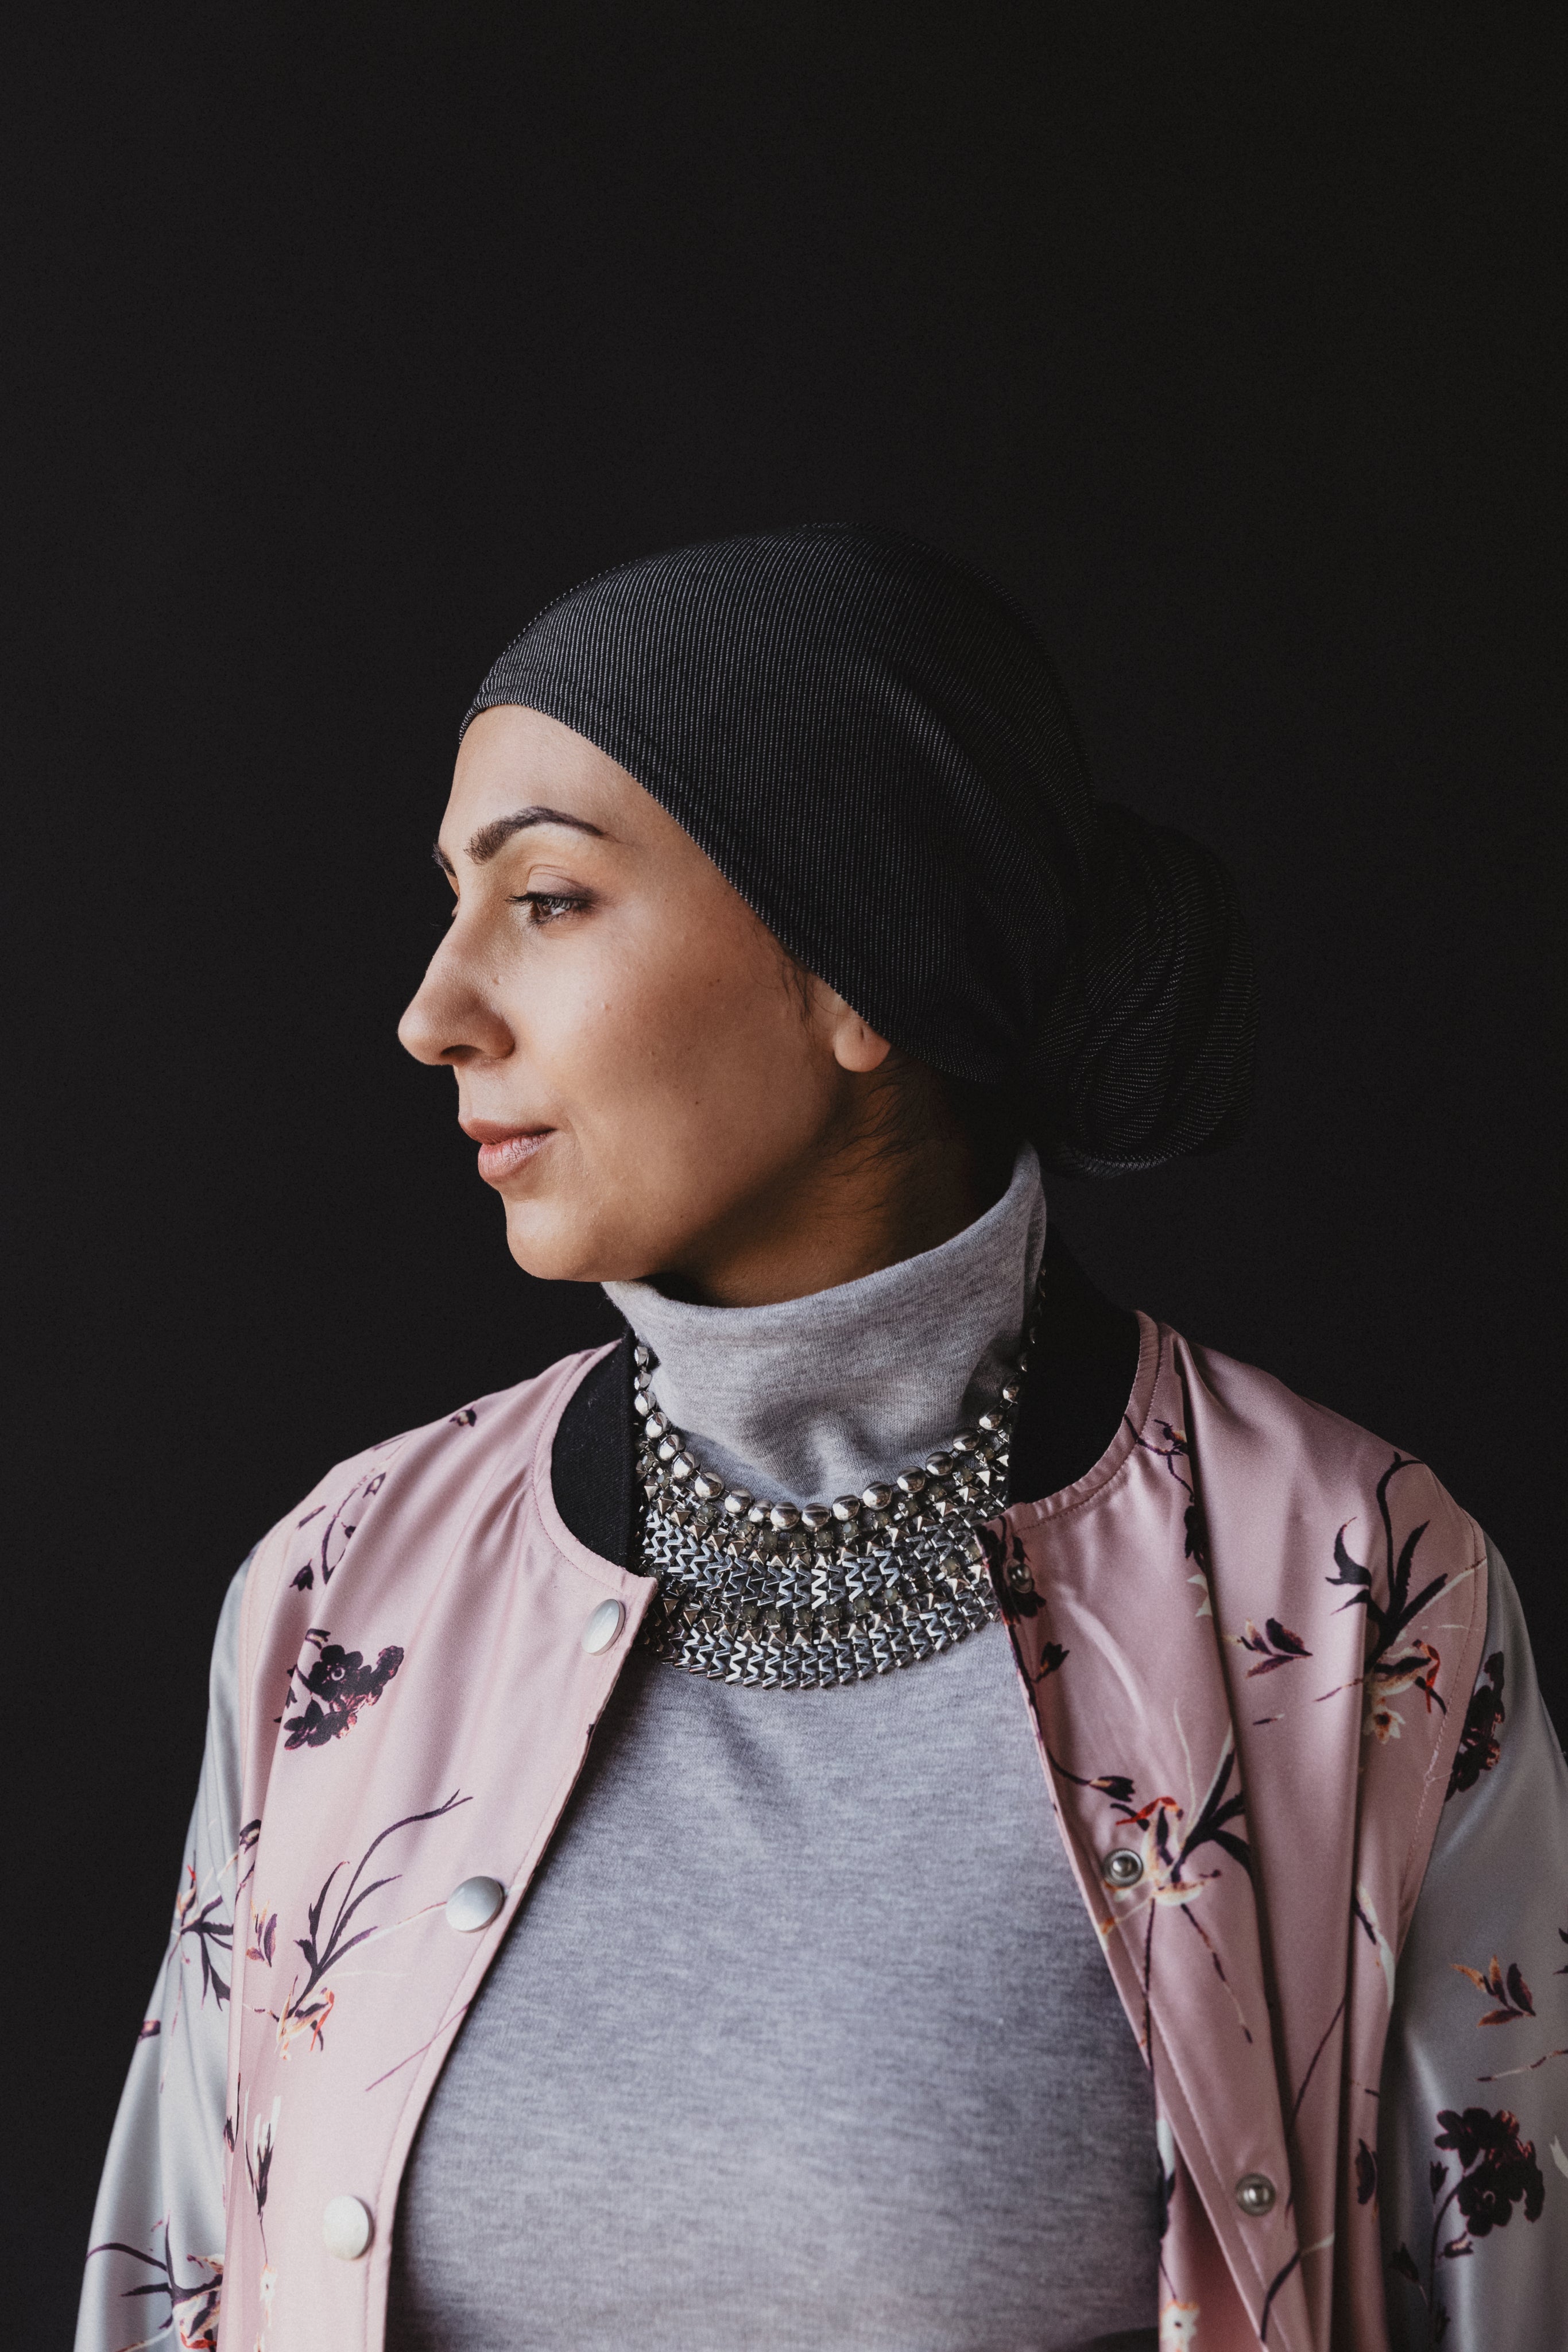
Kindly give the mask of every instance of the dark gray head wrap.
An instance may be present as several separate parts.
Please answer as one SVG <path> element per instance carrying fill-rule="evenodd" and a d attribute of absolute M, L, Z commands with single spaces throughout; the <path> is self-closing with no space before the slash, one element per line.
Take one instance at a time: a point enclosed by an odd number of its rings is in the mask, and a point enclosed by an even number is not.
<path fill-rule="evenodd" d="M 1142 1169 L 1226 1139 L 1244 1108 L 1255 1024 L 1252 956 L 1231 881 L 1218 859 L 1187 837 L 1092 798 L 1071 721 L 1050 662 L 1024 617 L 997 590 L 936 551 L 886 530 L 820 527 L 706 543 L 641 560 L 587 582 L 546 608 L 494 664 L 463 724 L 494 704 L 525 704 L 567 724 L 616 760 L 678 821 L 798 961 L 832 985 L 883 1036 L 947 1077 L 998 1090 L 1051 1166 L 1077 1174 Z"/>

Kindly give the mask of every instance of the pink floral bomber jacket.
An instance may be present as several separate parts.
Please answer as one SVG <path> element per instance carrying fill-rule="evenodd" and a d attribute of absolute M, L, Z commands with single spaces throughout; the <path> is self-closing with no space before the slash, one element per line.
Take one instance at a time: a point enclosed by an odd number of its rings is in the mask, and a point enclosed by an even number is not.
<path fill-rule="evenodd" d="M 1139 1372 L 1121 1433 L 1089 1475 L 1044 1501 L 1016 1506 L 988 1532 L 1051 1807 L 1154 2085 L 1166 2198 L 1159 2342 L 1208 2352 L 1544 2351 L 1568 2308 L 1568 1778 L 1541 1703 L 1511 1584 L 1478 1529 L 1424 1466 L 1274 1382 L 1143 1318 Z M 381 2352 L 399 2179 L 442 2061 L 548 1844 L 653 1588 L 585 1549 L 557 1513 L 549 1475 L 555 1428 L 591 1353 L 340 1465 L 264 1540 L 232 1589 L 218 1642 L 206 1755 L 168 1954 L 121 2103 L 87 2260 L 77 2352 L 176 2342 L 190 2352 Z M 480 1924 L 447 1897 L 471 1878 L 506 1890 Z"/>

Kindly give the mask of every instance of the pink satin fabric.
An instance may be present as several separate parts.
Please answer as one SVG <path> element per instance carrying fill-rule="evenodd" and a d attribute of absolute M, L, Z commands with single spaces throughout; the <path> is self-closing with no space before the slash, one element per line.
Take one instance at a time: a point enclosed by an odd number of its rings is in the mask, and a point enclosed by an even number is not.
<path fill-rule="evenodd" d="M 1061 1832 L 1155 2083 L 1169 2199 L 1160 2342 L 1210 2352 L 1383 2352 L 1385 2341 L 1375 2205 L 1364 2198 L 1396 1958 L 1423 1874 L 1486 1628 L 1485 1552 L 1479 1531 L 1423 1467 L 1250 1369 L 1200 1350 L 1145 1318 L 1138 1378 L 1119 1439 L 1085 1480 L 1044 1502 L 1015 1507 L 994 1532 L 996 1570 Z M 230 2014 L 224 2339 L 265 2352 L 381 2352 L 397 2187 L 426 2098 L 555 1826 L 653 1588 L 587 1550 L 562 1524 L 549 1488 L 549 1453 L 561 1410 L 595 1356 L 588 1355 L 339 1467 L 268 1538 L 250 1568 L 241 1634 L 244 1856 Z M 446 1897 L 468 1877 L 499 1881 L 507 1899 L 477 1933 L 448 1925 Z M 344 2197 L 362 2205 L 371 2234 L 359 2260 L 328 2251 L 322 2213 Z M 364 1662 L 313 1718 L 302 1705 L 302 1678 L 329 1654 Z M 588 1621 L 606 1600 L 625 1612 L 607 1649 L 584 1650 Z"/>

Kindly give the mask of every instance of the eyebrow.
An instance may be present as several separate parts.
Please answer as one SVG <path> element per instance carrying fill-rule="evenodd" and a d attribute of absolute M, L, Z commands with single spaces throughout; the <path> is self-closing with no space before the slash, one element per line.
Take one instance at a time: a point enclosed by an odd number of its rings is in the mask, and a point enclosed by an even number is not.
<path fill-rule="evenodd" d="M 530 805 L 480 827 L 466 844 L 466 855 L 473 863 L 482 865 L 491 860 L 512 836 L 520 832 L 544 824 L 567 827 L 596 838 L 604 838 L 601 829 L 584 819 L 545 805 Z M 452 866 L 437 841 L 432 850 L 437 865 L 450 874 Z"/>

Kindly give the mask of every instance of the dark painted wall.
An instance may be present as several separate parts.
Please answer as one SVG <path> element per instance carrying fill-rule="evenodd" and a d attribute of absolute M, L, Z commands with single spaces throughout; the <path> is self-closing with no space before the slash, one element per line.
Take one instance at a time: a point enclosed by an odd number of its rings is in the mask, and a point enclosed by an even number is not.
<path fill-rule="evenodd" d="M 1059 1216 L 1104 1284 L 1423 1453 L 1501 1540 L 1523 1588 L 1559 1716 L 1568 1702 L 1557 1521 L 1556 811 L 1556 289 L 1546 12 L 1260 12 L 1237 6 L 573 5 L 29 14 L 10 68 L 12 571 L 5 752 L 16 1223 L 7 1564 L 7 1951 L 22 1963 L 8 2063 L 27 2164 L 6 2341 L 61 2345 L 117 2084 L 158 1961 L 200 1747 L 206 1649 L 226 1577 L 252 1541 L 334 1457 L 529 1371 L 606 1324 L 603 1302 L 520 1277 L 439 1082 L 402 1059 L 392 1032 L 444 912 L 428 858 L 460 710 L 492 654 L 549 593 L 625 553 L 720 530 L 806 519 L 882 518 L 942 541 L 1009 582 L 1040 617 L 1066 676 L 1103 791 L 1206 835 L 1234 862 L 1257 923 L 1266 995 L 1257 1124 L 1229 1156 L 1111 1188 L 1061 1187 Z"/>

